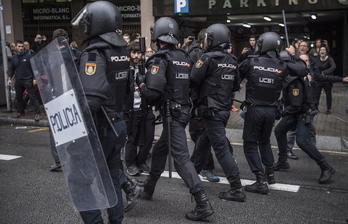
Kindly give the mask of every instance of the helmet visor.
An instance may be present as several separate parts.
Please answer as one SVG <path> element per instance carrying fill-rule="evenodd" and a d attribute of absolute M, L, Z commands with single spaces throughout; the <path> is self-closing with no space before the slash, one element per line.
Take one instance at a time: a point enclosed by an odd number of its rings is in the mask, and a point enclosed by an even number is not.
<path fill-rule="evenodd" d="M 85 7 L 81 9 L 79 13 L 72 19 L 71 24 L 74 26 L 79 26 L 80 23 L 84 15 L 87 11 L 87 6 L 91 3 L 88 3 Z"/>

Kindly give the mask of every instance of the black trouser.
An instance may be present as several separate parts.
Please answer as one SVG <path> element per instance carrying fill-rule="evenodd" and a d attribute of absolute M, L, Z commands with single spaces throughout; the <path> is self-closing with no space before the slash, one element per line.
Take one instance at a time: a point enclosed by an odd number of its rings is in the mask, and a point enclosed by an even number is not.
<path fill-rule="evenodd" d="M 326 96 L 327 110 L 331 110 L 332 106 L 332 90 L 333 84 L 328 82 L 323 82 L 321 83 L 319 82 L 315 90 L 316 92 L 316 97 L 317 109 L 320 101 L 321 92 L 323 88 L 325 88 L 324 89 Z"/>
<path fill-rule="evenodd" d="M 145 164 L 149 154 L 150 149 L 151 149 L 154 136 L 154 132 L 155 128 L 154 124 L 155 116 L 152 111 L 150 107 L 146 114 L 145 124 L 145 128 L 146 129 L 142 130 L 142 117 L 144 116 L 141 110 L 139 111 L 135 111 L 133 121 L 132 130 L 128 136 L 125 153 L 125 158 L 126 166 L 135 165 Z M 145 145 L 139 145 L 139 138 L 141 134 L 145 134 Z M 141 131 L 145 131 L 145 133 L 141 133 Z M 138 144 L 139 146 L 139 152 L 138 150 Z"/>
<path fill-rule="evenodd" d="M 243 141 L 244 153 L 251 170 L 253 173 L 260 172 L 264 172 L 262 164 L 267 167 L 272 167 L 274 164 L 274 157 L 272 151 L 270 142 L 270 138 L 272 131 L 273 126 L 276 116 L 276 107 L 247 106 L 247 111 L 245 115 L 245 119 L 243 133 Z"/>
<path fill-rule="evenodd" d="M 189 109 L 190 108 L 186 107 L 181 109 L 181 116 L 178 118 L 172 116 L 172 121 L 170 124 L 171 150 L 171 153 L 174 160 L 174 165 L 176 170 L 190 190 L 190 194 L 194 194 L 205 189 L 204 188 L 196 171 L 190 159 L 187 143 L 187 139 L 186 135 L 185 128 L 190 118 Z M 160 138 L 153 148 L 152 153 L 152 158 L 150 174 L 151 179 L 155 181 L 159 179 L 165 168 L 167 157 L 169 151 L 168 146 L 168 122 L 164 117 L 163 122 L 163 130 Z"/>
<path fill-rule="evenodd" d="M 296 130 L 293 131 L 291 130 L 287 132 L 287 149 L 288 151 L 293 149 L 295 143 L 296 135 Z M 316 145 L 316 129 L 313 119 L 310 124 L 309 132 L 309 136 L 308 141 L 309 141 L 314 145 Z"/>
<path fill-rule="evenodd" d="M 55 163 L 60 163 L 60 161 L 57 149 L 55 145 L 55 143 L 54 138 L 50 127 L 49 129 L 50 145 L 51 153 Z"/>
<path fill-rule="evenodd" d="M 299 147 L 311 158 L 317 162 L 321 161 L 324 158 L 312 142 L 308 141 L 311 125 L 312 124 L 305 124 L 302 118 L 299 118 L 295 115 L 290 115 L 282 118 L 278 124 L 275 129 L 275 135 L 277 140 L 279 151 L 279 157 L 287 158 L 287 132 L 292 128 L 296 128 L 296 142 Z"/>
<path fill-rule="evenodd" d="M 226 133 L 225 129 L 230 115 L 230 111 L 217 111 L 214 116 L 208 117 L 203 118 L 203 121 L 205 130 L 200 137 L 197 144 L 197 150 L 195 162 L 195 168 L 197 172 L 200 172 L 205 164 L 209 156 L 209 152 L 211 151 L 211 147 L 213 147 L 216 157 L 226 176 L 230 184 L 235 188 L 240 188 L 241 186 L 239 171 L 238 167 L 234 159 L 230 150 L 228 140 L 226 137 Z"/>
<path fill-rule="evenodd" d="M 113 123 L 115 129 L 119 136 L 116 138 L 110 127 L 107 127 L 108 131 L 106 136 L 100 136 L 100 140 L 102 145 L 105 157 L 110 173 L 112 180 L 116 193 L 118 199 L 118 203 L 114 206 L 106 210 L 108 214 L 110 223 L 121 223 L 123 219 L 123 210 L 122 191 L 121 186 L 123 183 L 122 176 L 125 176 L 120 174 L 120 172 L 124 172 L 120 168 L 122 162 L 120 157 L 121 149 L 124 146 L 126 138 L 126 131 L 127 129 L 125 121 L 121 119 Z M 100 210 L 91 210 L 93 211 L 79 212 L 85 224 L 92 224 L 103 221 L 102 219 Z M 117 118 L 122 117 L 122 113 L 117 113 Z"/>
<path fill-rule="evenodd" d="M 189 126 L 189 132 L 192 140 L 195 144 L 193 152 L 191 156 L 191 161 L 194 162 L 195 160 L 197 148 L 197 142 L 199 138 L 204 131 L 204 129 L 203 120 L 200 118 L 194 117 L 196 118 L 190 119 Z M 210 151 L 208 160 L 207 160 L 205 165 L 203 167 L 204 170 L 212 170 L 215 168 L 214 163 L 213 156 L 211 152 Z"/>
<path fill-rule="evenodd" d="M 31 79 L 28 80 L 16 79 L 15 83 L 15 87 L 17 106 L 17 113 L 20 113 L 21 115 L 25 115 L 26 102 L 23 99 L 23 94 L 25 90 L 27 90 L 29 97 L 33 104 L 35 109 L 35 114 L 39 114 L 41 113 L 40 110 L 39 102 L 36 94 L 35 93 L 33 84 L 33 80 Z"/>

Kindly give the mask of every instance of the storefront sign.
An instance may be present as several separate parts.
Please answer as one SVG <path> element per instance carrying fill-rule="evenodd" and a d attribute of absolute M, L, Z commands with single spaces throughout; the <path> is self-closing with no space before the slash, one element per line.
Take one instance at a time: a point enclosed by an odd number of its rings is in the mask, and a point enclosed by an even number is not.
<path fill-rule="evenodd" d="M 255 14 L 258 13 L 278 13 L 285 9 L 288 12 L 295 12 L 303 10 L 329 10 L 348 9 L 348 0 L 190 0 L 187 7 L 189 13 L 184 16 L 197 16 L 218 15 L 230 13 L 237 15 L 249 13 Z M 177 2 L 185 2 L 187 1 L 159 0 L 153 0 L 154 16 L 172 16 L 176 13 L 182 13 L 177 10 Z"/>
<path fill-rule="evenodd" d="M 123 21 L 127 22 L 134 21 L 139 21 L 141 17 L 141 9 L 140 4 L 128 5 L 126 5 L 120 6 L 116 4 L 118 9 L 119 9 L 122 15 L 123 19 Z"/>
<path fill-rule="evenodd" d="M 49 23 L 70 23 L 72 18 L 71 15 L 71 4 L 69 3 L 65 4 L 59 3 L 55 4 L 26 4 L 23 8 L 23 22 L 26 24 Z"/>

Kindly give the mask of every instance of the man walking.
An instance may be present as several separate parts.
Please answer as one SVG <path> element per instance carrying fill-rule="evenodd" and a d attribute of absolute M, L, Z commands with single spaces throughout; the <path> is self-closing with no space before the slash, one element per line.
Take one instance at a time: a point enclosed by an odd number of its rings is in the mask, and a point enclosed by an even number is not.
<path fill-rule="evenodd" d="M 30 62 L 32 55 L 28 53 L 30 52 L 24 51 L 24 45 L 23 41 L 19 40 L 16 43 L 17 53 L 12 57 L 11 64 L 10 68 L 8 72 L 8 85 L 11 86 L 12 84 L 12 78 L 15 74 L 16 79 L 15 83 L 15 87 L 17 106 L 17 111 L 16 118 L 25 118 L 25 102 L 23 99 L 23 94 L 25 90 L 29 93 L 29 97 L 33 104 L 35 109 L 35 121 L 39 121 L 41 118 L 41 113 L 38 99 L 35 93 L 34 89 L 34 85 L 36 85 L 36 81 L 34 77 Z"/>

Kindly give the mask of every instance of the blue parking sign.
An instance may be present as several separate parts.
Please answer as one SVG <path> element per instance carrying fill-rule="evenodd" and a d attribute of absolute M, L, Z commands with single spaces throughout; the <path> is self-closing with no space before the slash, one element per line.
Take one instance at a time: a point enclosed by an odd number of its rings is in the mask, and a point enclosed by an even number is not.
<path fill-rule="evenodd" d="M 174 0 L 174 13 L 189 13 L 189 0 Z"/>

